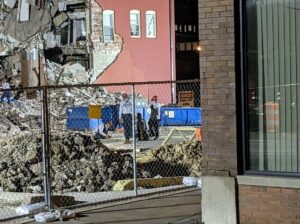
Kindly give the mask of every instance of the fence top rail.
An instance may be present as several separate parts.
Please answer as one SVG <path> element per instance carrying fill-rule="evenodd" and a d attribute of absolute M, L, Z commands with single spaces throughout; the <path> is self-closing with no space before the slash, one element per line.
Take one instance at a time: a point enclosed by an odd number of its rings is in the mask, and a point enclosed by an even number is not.
<path fill-rule="evenodd" d="M 189 80 L 171 81 L 159 81 L 141 82 L 133 82 L 115 83 L 108 83 L 92 84 L 88 84 L 62 85 L 49 85 L 46 87 L 52 89 L 61 88 L 71 88 L 90 87 L 96 87 L 115 86 L 123 86 L 142 85 L 161 84 L 181 84 L 196 83 L 200 83 L 200 80 L 196 79 L 197 80 Z"/>
<path fill-rule="evenodd" d="M 31 87 L 27 87 L 15 88 L 13 87 L 9 90 L 13 91 L 28 90 L 41 90 L 45 88 L 48 89 L 54 89 L 73 88 L 93 87 L 118 86 L 127 86 L 138 85 L 142 85 L 169 84 L 183 84 L 200 83 L 200 79 L 194 79 L 192 80 L 186 80 L 166 81 L 159 81 L 139 82 L 135 82 L 115 83 L 109 83 L 89 84 L 90 83 L 82 84 L 74 84 L 54 85 L 48 85 Z M 2 92 L 5 90 L 0 89 L 0 92 Z"/>

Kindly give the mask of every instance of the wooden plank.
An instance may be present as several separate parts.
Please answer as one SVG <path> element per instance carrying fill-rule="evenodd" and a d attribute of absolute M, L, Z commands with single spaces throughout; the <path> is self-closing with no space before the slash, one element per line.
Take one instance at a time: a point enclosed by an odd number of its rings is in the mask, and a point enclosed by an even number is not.
<path fill-rule="evenodd" d="M 162 143 L 161 145 L 164 145 L 168 143 L 172 136 L 175 131 L 175 129 L 174 127 L 171 131 Z"/>

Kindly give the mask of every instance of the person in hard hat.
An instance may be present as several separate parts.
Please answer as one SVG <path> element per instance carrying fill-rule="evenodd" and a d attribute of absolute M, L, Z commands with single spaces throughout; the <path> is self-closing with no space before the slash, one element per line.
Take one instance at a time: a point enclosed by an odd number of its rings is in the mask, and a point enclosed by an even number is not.
<path fill-rule="evenodd" d="M 123 93 L 122 96 L 122 102 L 120 103 L 119 114 L 119 120 L 120 122 L 123 126 L 124 130 L 125 144 L 129 144 L 130 143 L 130 139 L 132 136 L 132 104 L 129 99 L 128 95 L 125 93 Z"/>
<path fill-rule="evenodd" d="M 160 113 L 160 109 L 161 105 L 158 102 L 158 98 L 157 96 L 153 96 L 151 100 L 151 102 L 149 106 L 150 108 L 150 117 L 148 123 L 149 126 L 150 136 L 154 136 L 154 140 L 158 139 L 159 137 L 159 129 Z"/>
<path fill-rule="evenodd" d="M 2 87 L 3 93 L 1 97 L 1 102 L 4 102 L 5 97 L 6 99 L 8 104 L 10 104 L 10 85 L 6 78 L 5 78 L 2 84 Z"/>

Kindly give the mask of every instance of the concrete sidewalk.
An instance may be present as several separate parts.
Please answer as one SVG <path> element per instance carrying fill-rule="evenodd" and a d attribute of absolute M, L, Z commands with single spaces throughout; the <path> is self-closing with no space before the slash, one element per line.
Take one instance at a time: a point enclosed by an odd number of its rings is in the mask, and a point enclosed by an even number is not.
<path fill-rule="evenodd" d="M 80 224 L 157 224 L 184 224 L 201 223 L 201 189 L 187 189 L 179 192 L 167 193 L 154 196 L 150 196 L 131 200 L 123 204 L 115 205 L 108 207 L 98 207 L 84 208 L 78 213 L 79 217 L 68 221 L 58 222 L 53 222 L 51 223 Z M 37 223 L 36 222 L 30 221 L 25 223 Z"/>

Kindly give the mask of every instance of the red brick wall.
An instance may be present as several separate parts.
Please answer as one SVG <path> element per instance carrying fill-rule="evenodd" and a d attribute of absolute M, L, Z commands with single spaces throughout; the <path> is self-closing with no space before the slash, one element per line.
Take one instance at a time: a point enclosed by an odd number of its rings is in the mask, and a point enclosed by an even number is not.
<path fill-rule="evenodd" d="M 240 220 L 240 224 L 300 224 L 300 189 L 265 187 L 241 185 L 239 187 L 239 204 Z"/>
<path fill-rule="evenodd" d="M 235 85 L 235 79 L 234 22 L 234 0 L 199 0 L 199 22 L 200 44 L 201 47 L 200 56 L 201 102 L 203 110 L 203 162 L 202 169 L 203 175 L 229 175 L 233 176 L 237 174 L 236 141 L 236 118 Z"/>

